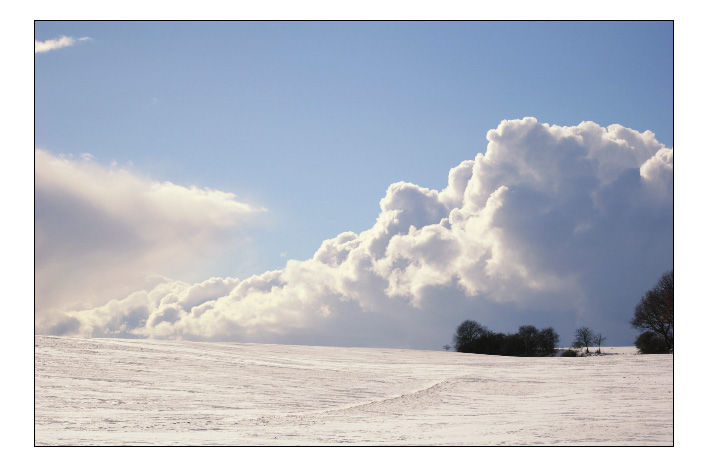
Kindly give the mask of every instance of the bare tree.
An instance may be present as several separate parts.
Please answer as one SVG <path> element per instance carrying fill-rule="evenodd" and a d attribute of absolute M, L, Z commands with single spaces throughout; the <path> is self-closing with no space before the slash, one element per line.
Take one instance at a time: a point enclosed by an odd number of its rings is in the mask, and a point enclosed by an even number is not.
<path fill-rule="evenodd" d="M 594 336 L 593 344 L 599 347 L 597 353 L 600 354 L 601 352 L 601 346 L 606 340 L 608 338 L 601 335 L 603 334 L 599 333 Z"/>
<path fill-rule="evenodd" d="M 587 327 L 583 327 L 576 330 L 575 335 L 575 339 L 572 345 L 575 348 L 579 348 L 586 347 L 586 352 L 589 353 L 589 346 L 594 344 L 595 335 L 591 329 Z"/>
<path fill-rule="evenodd" d="M 645 332 L 649 331 L 657 334 L 664 340 L 667 351 L 673 351 L 673 323 L 674 319 L 673 310 L 673 270 L 668 272 L 664 273 L 654 288 L 646 292 L 644 296 L 636 306 L 634 316 L 630 323 L 633 327 Z"/>

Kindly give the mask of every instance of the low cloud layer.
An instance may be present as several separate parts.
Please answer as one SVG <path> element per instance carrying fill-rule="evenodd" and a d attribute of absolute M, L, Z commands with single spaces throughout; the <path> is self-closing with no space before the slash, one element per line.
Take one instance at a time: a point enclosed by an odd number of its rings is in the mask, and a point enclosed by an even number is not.
<path fill-rule="evenodd" d="M 73 45 L 80 41 L 86 41 L 92 39 L 89 37 L 82 37 L 77 39 L 67 36 L 60 36 L 59 38 L 42 41 L 35 40 L 35 54 L 48 52 L 52 50 L 68 47 Z"/>
<path fill-rule="evenodd" d="M 260 209 L 236 200 L 234 194 L 155 181 L 138 175 L 125 168 L 100 166 L 87 153 L 78 158 L 59 157 L 37 149 L 35 155 L 35 302 L 37 326 L 46 327 L 56 322 L 63 311 L 100 305 L 113 298 L 125 295 L 138 288 L 151 287 L 166 280 L 161 275 L 174 273 L 218 246 L 238 240 L 240 231 Z"/>
<path fill-rule="evenodd" d="M 522 324 L 555 327 L 566 341 L 576 326 L 587 325 L 602 331 L 613 343 L 630 344 L 633 333 L 628 324 L 634 304 L 664 271 L 672 268 L 673 151 L 659 143 L 651 132 L 640 133 L 616 124 L 606 128 L 588 121 L 572 127 L 552 126 L 528 118 L 503 122 L 488 134 L 488 150 L 450 170 L 446 188 L 438 191 L 403 182 L 391 184 L 380 203 L 381 211 L 373 227 L 361 233 L 347 232 L 324 242 L 310 260 L 289 262 L 283 269 L 244 279 L 212 278 L 196 285 L 167 280 L 99 306 L 63 312 L 46 328 L 37 331 L 79 335 L 252 341 L 338 345 L 440 348 L 463 318 L 475 319 L 499 331 L 513 331 Z M 108 200 L 105 206 L 92 205 L 64 214 L 81 224 L 87 215 L 100 216 L 115 209 Z M 184 188 L 164 187 L 164 203 L 176 203 L 173 194 L 198 196 Z M 125 248 L 126 237 L 112 229 L 116 248 Z M 111 190 L 132 192 L 123 181 L 117 181 Z M 49 259 L 54 252 L 50 249 L 37 252 L 37 259 Z M 84 234 L 89 244 L 108 232 Z M 223 196 L 210 195 L 226 203 Z"/>

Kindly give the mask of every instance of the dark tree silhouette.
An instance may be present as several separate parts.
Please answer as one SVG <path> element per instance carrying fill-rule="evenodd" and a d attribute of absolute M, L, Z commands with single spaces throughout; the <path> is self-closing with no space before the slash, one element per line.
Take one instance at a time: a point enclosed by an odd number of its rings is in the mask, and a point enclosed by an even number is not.
<path fill-rule="evenodd" d="M 496 333 L 474 321 L 467 320 L 459 325 L 453 338 L 453 347 L 455 351 L 467 353 L 488 354 L 515 356 L 547 356 L 555 354 L 559 338 L 557 333 L 550 327 L 539 331 L 536 327 L 529 325 L 521 326 L 517 333 L 511 334 Z"/>
<path fill-rule="evenodd" d="M 559 336 L 551 326 L 540 331 L 538 337 L 538 344 L 539 350 L 541 355 L 546 356 L 555 355 L 559 340 Z"/>
<path fill-rule="evenodd" d="M 638 349 L 641 354 L 657 354 L 670 352 L 663 337 L 652 331 L 647 331 L 640 334 L 635 341 L 634 344 Z"/>
<path fill-rule="evenodd" d="M 490 355 L 493 354 L 500 354 L 500 350 L 505 337 L 505 335 L 501 333 L 496 333 L 489 330 L 485 330 L 474 343 L 471 352 Z"/>
<path fill-rule="evenodd" d="M 522 351 L 522 355 L 527 356 L 534 356 L 536 353 L 539 332 L 536 327 L 529 325 L 523 325 L 525 326 L 520 326 L 517 334 L 519 335 L 521 341 Z"/>
<path fill-rule="evenodd" d="M 673 352 L 673 270 L 663 274 L 656 285 L 651 290 L 647 291 L 635 308 L 635 312 L 630 324 L 635 328 L 645 332 L 653 332 L 660 336 L 664 341 L 667 352 Z"/>
<path fill-rule="evenodd" d="M 518 333 L 505 335 L 503 340 L 501 344 L 500 350 L 498 354 L 506 356 L 523 356 L 525 352 L 525 345 L 524 340 Z"/>
<path fill-rule="evenodd" d="M 603 334 L 599 333 L 594 336 L 593 343 L 594 345 L 598 346 L 598 349 L 597 353 L 600 354 L 601 352 L 601 346 L 606 340 L 608 338 L 601 335 Z"/>
<path fill-rule="evenodd" d="M 475 342 L 483 333 L 488 332 L 488 330 L 477 322 L 476 321 L 466 320 L 459 325 L 453 338 L 453 346 L 456 351 L 461 352 L 473 352 L 473 346 Z"/>
<path fill-rule="evenodd" d="M 576 330 L 575 335 L 575 339 L 571 347 L 579 348 L 586 347 L 586 352 L 589 353 L 589 346 L 592 346 L 594 343 L 595 334 L 589 327 L 583 327 Z"/>

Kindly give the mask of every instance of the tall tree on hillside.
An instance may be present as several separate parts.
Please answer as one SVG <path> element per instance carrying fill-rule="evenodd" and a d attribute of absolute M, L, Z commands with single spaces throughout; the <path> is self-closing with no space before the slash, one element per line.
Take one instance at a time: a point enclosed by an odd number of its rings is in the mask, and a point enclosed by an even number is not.
<path fill-rule="evenodd" d="M 667 351 L 673 351 L 673 323 L 674 319 L 673 310 L 673 270 L 663 274 L 656 285 L 651 290 L 647 291 L 635 308 L 635 312 L 633 318 L 629 323 L 634 327 L 645 332 L 652 332 L 657 334 L 664 340 L 665 346 Z"/>

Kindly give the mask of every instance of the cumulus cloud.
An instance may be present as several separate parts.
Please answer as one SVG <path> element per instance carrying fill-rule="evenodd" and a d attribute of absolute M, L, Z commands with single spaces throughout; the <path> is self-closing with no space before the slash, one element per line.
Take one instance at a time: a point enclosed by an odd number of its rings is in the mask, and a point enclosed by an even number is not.
<path fill-rule="evenodd" d="M 310 260 L 288 262 L 284 269 L 244 279 L 216 278 L 195 285 L 170 280 L 98 307 L 70 310 L 56 326 L 84 336 L 179 337 L 193 339 L 260 341 L 291 343 L 439 348 L 462 319 L 472 318 L 500 331 L 513 331 L 520 325 L 554 326 L 566 339 L 579 324 L 600 328 L 611 340 L 627 343 L 632 333 L 627 323 L 635 302 L 663 271 L 672 268 L 672 187 L 673 151 L 660 144 L 650 132 L 641 133 L 615 124 L 606 128 L 589 121 L 570 128 L 544 124 L 533 118 L 505 121 L 488 133 L 488 150 L 450 170 L 446 187 L 439 191 L 403 182 L 392 184 L 380 202 L 381 211 L 373 227 L 360 233 L 348 232 L 324 241 Z"/>
<path fill-rule="evenodd" d="M 165 280 L 160 275 L 176 273 L 181 267 L 207 254 L 215 247 L 234 240 L 254 215 L 262 209 L 237 200 L 234 194 L 214 190 L 181 186 L 168 182 L 157 182 L 120 167 L 103 167 L 84 154 L 77 158 L 58 157 L 42 150 L 35 150 L 35 304 L 38 324 L 54 322 L 56 311 L 102 304 L 114 297 L 126 294 L 137 287 L 152 287 Z"/>
<path fill-rule="evenodd" d="M 51 39 L 43 41 L 39 41 L 35 39 L 35 54 L 48 52 L 52 50 L 71 46 L 80 41 L 86 41 L 92 39 L 89 37 L 82 37 L 77 39 L 67 36 L 63 35 L 55 39 Z"/>

